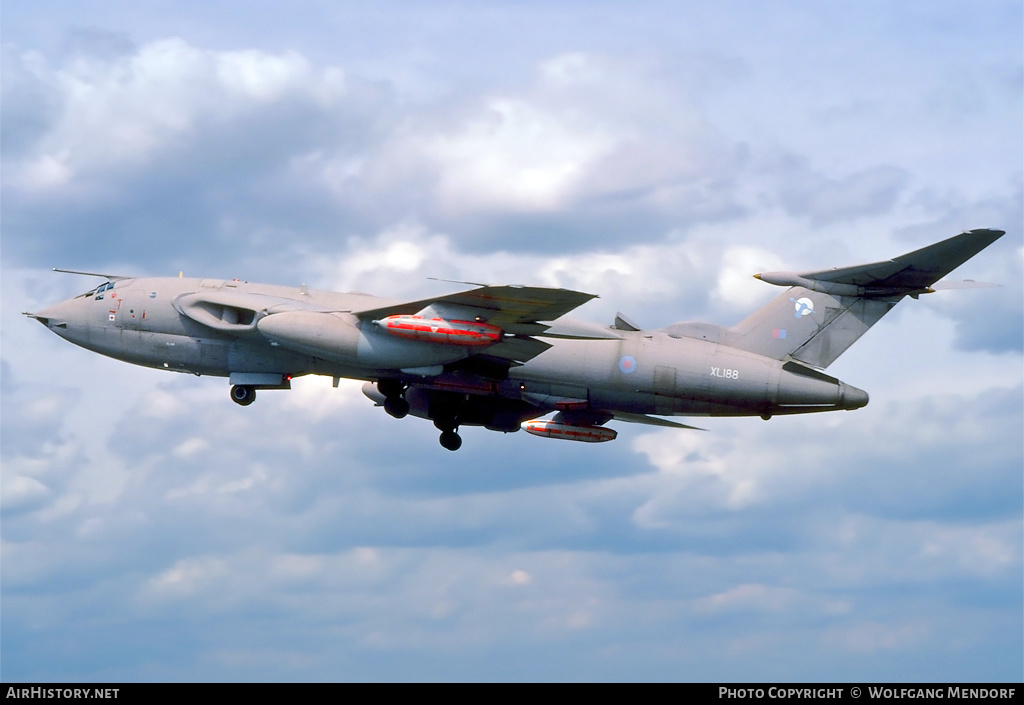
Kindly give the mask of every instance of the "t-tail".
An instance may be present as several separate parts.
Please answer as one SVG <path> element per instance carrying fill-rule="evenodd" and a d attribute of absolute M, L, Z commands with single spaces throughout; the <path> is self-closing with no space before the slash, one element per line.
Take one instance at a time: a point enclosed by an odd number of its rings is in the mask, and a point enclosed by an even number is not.
<path fill-rule="evenodd" d="M 975 229 L 890 260 L 864 265 L 808 272 L 775 272 L 756 274 L 756 278 L 771 284 L 790 287 L 786 292 L 726 332 L 729 345 L 775 359 L 784 360 L 792 359 L 820 369 L 826 368 L 899 302 L 906 296 L 916 297 L 943 288 L 965 288 L 991 285 L 972 282 L 943 282 L 939 280 L 998 239 L 1005 231 L 989 229 Z"/>

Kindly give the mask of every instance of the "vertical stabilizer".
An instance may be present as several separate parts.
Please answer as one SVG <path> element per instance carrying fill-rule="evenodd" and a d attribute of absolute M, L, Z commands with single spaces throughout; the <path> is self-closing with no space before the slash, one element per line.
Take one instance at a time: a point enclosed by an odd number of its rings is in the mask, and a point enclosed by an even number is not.
<path fill-rule="evenodd" d="M 793 287 L 730 330 L 728 340 L 730 345 L 776 359 L 792 358 L 809 365 L 823 369 L 827 367 L 889 311 L 902 297 L 890 299 L 874 299 L 852 296 L 836 296 L 799 287 Z"/>

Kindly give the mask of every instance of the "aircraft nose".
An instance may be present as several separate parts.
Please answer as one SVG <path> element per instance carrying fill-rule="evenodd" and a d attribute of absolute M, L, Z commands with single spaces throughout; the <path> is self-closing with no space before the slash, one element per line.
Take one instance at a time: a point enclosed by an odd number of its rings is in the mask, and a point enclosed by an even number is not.
<path fill-rule="evenodd" d="M 25 312 L 26 315 L 35 319 L 52 330 L 62 329 L 66 329 L 68 324 L 69 320 L 74 320 L 75 314 L 75 306 L 73 300 L 69 300 L 47 307 L 36 313 Z"/>

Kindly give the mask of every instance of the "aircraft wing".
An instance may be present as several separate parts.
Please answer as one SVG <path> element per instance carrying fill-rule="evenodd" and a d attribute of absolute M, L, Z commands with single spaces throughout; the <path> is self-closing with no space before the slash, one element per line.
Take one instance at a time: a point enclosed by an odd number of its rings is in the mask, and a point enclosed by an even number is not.
<path fill-rule="evenodd" d="M 651 415 L 618 411 L 611 412 L 614 419 L 626 422 L 642 424 L 663 427 L 680 428 L 694 430 L 707 430 L 701 428 L 688 425 Z"/>
<path fill-rule="evenodd" d="M 377 308 L 354 310 L 353 314 L 363 319 L 378 319 L 393 315 L 413 315 L 428 307 L 438 307 L 458 310 L 459 315 L 472 319 L 477 317 L 515 334 L 515 324 L 526 324 L 554 320 L 592 299 L 595 295 L 564 289 L 507 285 L 497 286 L 487 286 L 434 298 L 393 304 Z"/>
<path fill-rule="evenodd" d="M 707 430 L 648 414 L 598 409 L 573 409 L 568 405 L 561 407 L 554 405 L 542 405 L 542 408 L 562 408 L 555 417 L 556 421 L 579 425 L 602 425 L 612 420 L 660 427 L 696 430 Z"/>

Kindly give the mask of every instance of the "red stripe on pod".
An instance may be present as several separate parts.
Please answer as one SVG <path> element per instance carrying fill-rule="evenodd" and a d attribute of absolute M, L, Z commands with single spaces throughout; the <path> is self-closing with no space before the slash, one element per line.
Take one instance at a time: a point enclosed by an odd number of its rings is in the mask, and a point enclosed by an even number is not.
<path fill-rule="evenodd" d="M 378 325 L 390 334 L 407 339 L 465 346 L 483 346 L 492 344 L 501 340 L 503 332 L 500 328 L 488 324 L 470 321 L 431 319 L 429 323 L 425 323 L 423 317 L 396 315 L 377 321 Z"/>
<path fill-rule="evenodd" d="M 531 420 L 523 423 L 521 427 L 529 433 L 543 437 L 594 443 L 614 440 L 617 436 L 617 432 L 613 429 L 600 426 L 580 426 L 561 423 L 549 420 Z"/>

